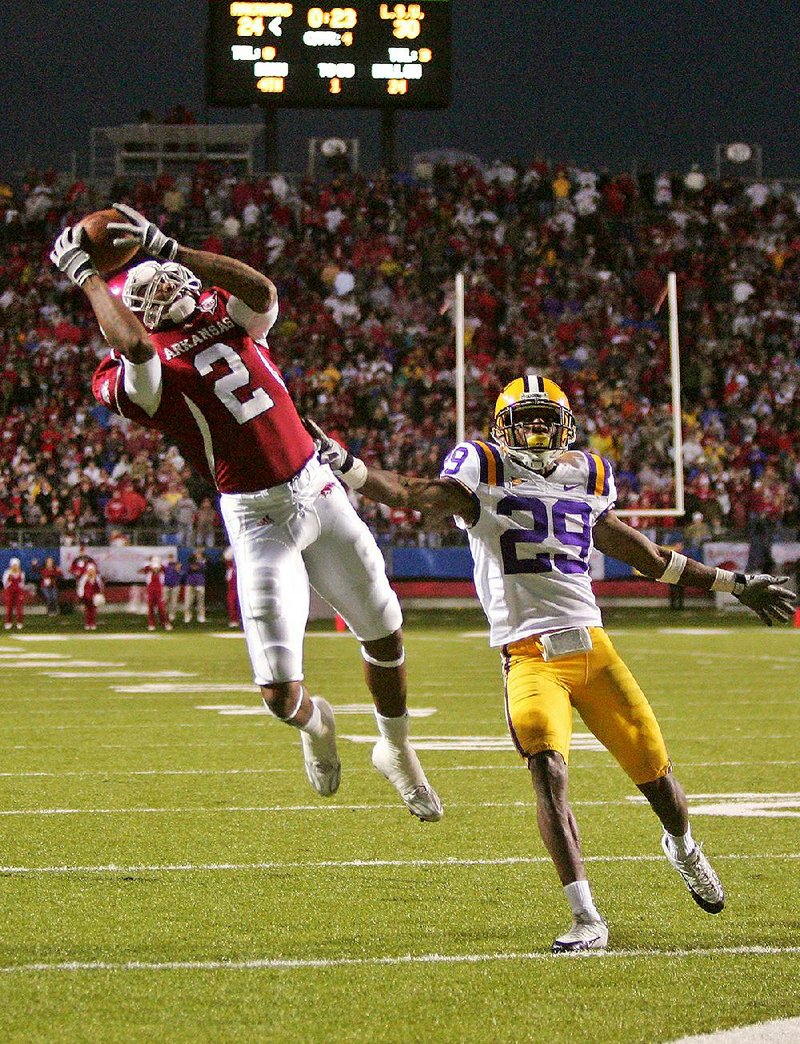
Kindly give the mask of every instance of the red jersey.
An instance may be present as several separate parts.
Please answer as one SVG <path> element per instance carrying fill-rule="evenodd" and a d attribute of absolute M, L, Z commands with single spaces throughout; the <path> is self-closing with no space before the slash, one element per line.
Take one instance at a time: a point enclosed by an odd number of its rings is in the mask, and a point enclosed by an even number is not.
<path fill-rule="evenodd" d="M 145 573 L 147 578 L 146 583 L 147 590 L 149 594 L 162 594 L 164 583 L 164 569 L 162 566 L 156 567 L 149 565 L 140 570 Z"/>
<path fill-rule="evenodd" d="M 113 350 L 100 364 L 93 377 L 93 392 L 98 401 L 140 424 L 160 431 L 177 445 L 182 454 L 203 477 L 225 493 L 253 492 L 286 482 L 304 467 L 315 450 L 289 395 L 280 372 L 271 359 L 266 339 L 254 340 L 228 313 L 229 292 L 217 287 L 202 292 L 196 310 L 187 322 L 172 330 L 150 332 L 150 336 L 162 363 L 162 391 L 160 404 L 152 417 L 129 399 L 124 389 L 123 359 Z"/>
<path fill-rule="evenodd" d="M 25 576 L 24 572 L 15 573 L 8 569 L 3 573 L 2 583 L 5 589 L 14 593 L 23 592 L 25 581 Z"/>
<path fill-rule="evenodd" d="M 62 570 L 58 567 L 48 567 L 44 566 L 41 571 L 41 588 L 47 588 L 57 586 L 58 582 L 62 577 Z"/>
<path fill-rule="evenodd" d="M 99 575 L 91 579 L 85 572 L 80 578 L 77 585 L 77 597 L 85 602 L 92 602 L 95 596 L 103 592 L 104 588 L 103 582 Z"/>

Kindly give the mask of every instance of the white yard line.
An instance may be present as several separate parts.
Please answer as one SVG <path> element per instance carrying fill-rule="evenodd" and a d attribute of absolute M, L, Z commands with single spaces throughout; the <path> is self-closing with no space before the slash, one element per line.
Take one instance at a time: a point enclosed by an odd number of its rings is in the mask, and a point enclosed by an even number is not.
<path fill-rule="evenodd" d="M 52 669 L 55 665 L 52 660 L 44 660 L 40 658 L 34 659 L 19 659 L 11 661 L 0 661 L 0 670 L 9 669 L 18 670 L 22 668 L 35 669 Z M 123 662 L 118 662 L 70 659 L 58 661 L 58 667 L 69 668 L 113 668 L 128 666 Z"/>
<path fill-rule="evenodd" d="M 672 1044 L 796 1044 L 800 1039 L 800 1017 L 797 1018 L 784 1018 L 723 1030 L 719 1030 L 698 1035 L 683 1037 Z"/>
<path fill-rule="evenodd" d="M 25 652 L 16 650 L 10 651 L 5 650 L 0 653 L 0 666 L 4 661 L 11 660 L 19 661 L 24 660 L 47 660 L 52 661 L 65 660 L 69 659 L 69 654 L 63 653 L 31 652 Z"/>
<path fill-rule="evenodd" d="M 656 629 L 656 633 L 665 635 L 678 636 L 684 635 L 693 637 L 698 636 L 726 636 L 734 633 L 732 629 L 705 627 L 663 627 Z"/>
<path fill-rule="evenodd" d="M 104 815 L 171 814 L 188 814 L 289 813 L 373 811 L 400 810 L 397 802 L 382 804 L 344 804 L 245 806 L 225 806 L 205 807 L 201 806 L 163 807 L 138 806 L 114 808 L 48 808 L 6 809 L 0 810 L 0 817 L 29 816 Z M 527 801 L 508 801 L 504 802 L 449 802 L 448 808 L 535 808 L 535 803 Z M 630 806 L 630 799 L 571 801 L 572 806 L 582 807 L 593 806 Z"/>
<path fill-rule="evenodd" d="M 227 703 L 229 704 L 195 705 L 197 710 L 215 711 L 223 715 L 238 716 L 272 716 L 270 711 L 262 705 L 258 705 Z M 373 704 L 331 704 L 336 715 L 356 715 L 373 717 L 375 709 Z M 437 708 L 414 707 L 408 709 L 408 717 L 413 718 L 425 718 L 437 714 Z"/>
<path fill-rule="evenodd" d="M 236 863 L 190 863 L 122 865 L 113 863 L 102 865 L 13 866 L 0 866 L 0 874 L 15 875 L 38 874 L 111 873 L 124 874 L 174 872 L 232 872 L 278 870 L 310 870 L 355 869 L 459 867 L 488 866 L 551 865 L 550 856 L 511 856 L 491 858 L 470 858 L 448 857 L 439 859 L 393 860 L 378 859 L 368 860 L 281 861 Z M 642 855 L 620 855 L 586 856 L 584 861 L 596 863 L 664 863 L 664 855 L 646 854 Z M 714 856 L 715 861 L 792 861 L 800 859 L 800 852 L 773 854 L 746 854 L 738 853 Z"/>
<path fill-rule="evenodd" d="M 213 769 L 122 769 L 111 767 L 104 770 L 83 770 L 56 772 L 31 770 L 14 772 L 8 771 L 0 772 L 0 779 L 77 778 L 136 776 L 192 776 L 298 774 L 298 769 L 294 767 L 269 767 Z M 522 761 L 514 760 L 512 764 L 439 766 L 435 768 L 436 774 L 451 772 L 489 772 L 507 771 L 520 772 Z M 685 763 L 680 767 L 713 767 L 731 765 L 739 766 L 752 765 L 752 762 L 703 762 L 699 763 Z M 347 767 L 347 775 L 366 774 L 374 777 L 374 768 Z M 759 765 L 799 765 L 800 760 L 759 762 Z M 130 749 L 126 744 L 106 744 L 93 747 L 93 749 Z M 630 794 L 624 801 L 638 804 L 647 805 L 646 799 Z M 182 744 L 182 748 L 191 747 L 209 748 L 223 745 L 212 743 L 199 744 Z M 598 765 L 588 763 L 580 766 L 571 765 L 571 769 L 578 768 L 595 771 Z M 147 748 L 160 747 L 175 748 L 173 743 L 149 744 Z M 43 748 L 15 747 L 6 749 L 39 749 Z M 689 800 L 696 799 L 698 795 L 690 793 Z M 602 768 L 619 768 L 614 764 Z M 62 749 L 60 745 L 54 745 L 52 749 Z"/>
<path fill-rule="evenodd" d="M 142 678 L 142 670 L 117 670 L 75 671 L 55 670 L 55 671 L 42 671 L 44 677 L 65 679 L 102 678 Z M 147 678 L 183 678 L 196 677 L 196 673 L 177 670 L 147 670 Z"/>
<path fill-rule="evenodd" d="M 159 971 L 180 970 L 203 971 L 291 970 L 404 965 L 430 965 L 475 964 L 521 961 L 562 961 L 566 959 L 543 951 L 513 952 L 450 954 L 427 953 L 366 957 L 311 958 L 263 958 L 243 960 L 197 960 L 150 962 L 146 961 L 113 962 L 99 961 L 74 961 L 0 966 L 0 973 L 78 972 L 85 971 Z M 594 960 L 623 959 L 632 960 L 657 958 L 670 960 L 699 958 L 763 956 L 784 956 L 800 954 L 800 947 L 750 946 L 733 946 L 690 949 L 641 949 L 590 951 L 575 955 L 569 959 Z"/>
<path fill-rule="evenodd" d="M 77 633 L 66 635 L 51 635 L 47 634 L 35 635 L 14 635 L 14 641 L 29 642 L 56 642 L 79 641 L 122 641 L 127 642 L 139 640 L 163 640 L 165 636 L 149 633 L 135 632 L 125 633 L 121 632 L 109 633 Z"/>
<path fill-rule="evenodd" d="M 120 694 L 164 694 L 221 693 L 244 694 L 257 698 L 259 690 L 253 683 L 214 683 L 210 682 L 192 683 L 159 683 L 155 682 L 131 686 L 114 686 L 113 691 Z"/>
<path fill-rule="evenodd" d="M 157 728 L 162 731 L 166 728 L 162 718 L 159 716 L 150 721 L 124 722 L 110 722 L 86 721 L 78 723 L 58 724 L 46 722 L 36 722 L 35 728 L 36 732 L 49 731 L 60 731 L 76 729 L 99 729 L 105 732 L 112 732 L 118 729 L 136 729 L 141 730 L 146 727 Z M 203 721 L 183 722 L 170 724 L 169 728 L 181 729 L 200 728 L 208 728 L 208 720 Z M 3 725 L 3 734 L 13 731 L 30 731 L 32 727 L 30 723 L 18 724 Z M 228 721 L 215 721 L 215 728 L 232 729 L 235 723 Z M 175 742 L 164 745 L 175 747 Z M 155 712 L 157 708 L 146 708 Z M 93 743 L 92 750 L 98 749 Z M 137 748 L 145 745 L 137 743 Z M 262 740 L 259 742 L 271 742 Z M 139 713 L 143 712 L 140 707 Z"/>

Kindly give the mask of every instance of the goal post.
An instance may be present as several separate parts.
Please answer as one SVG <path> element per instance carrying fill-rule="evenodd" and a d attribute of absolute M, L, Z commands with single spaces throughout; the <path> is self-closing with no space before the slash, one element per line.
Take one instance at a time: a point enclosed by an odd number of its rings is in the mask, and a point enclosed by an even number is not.
<path fill-rule="evenodd" d="M 456 444 L 462 443 L 465 439 L 465 340 L 464 291 L 464 274 L 460 271 L 455 278 L 454 313 L 455 339 L 455 373 L 456 395 Z"/>
<path fill-rule="evenodd" d="M 634 508 L 615 509 L 615 514 L 622 517 L 672 517 L 685 515 L 683 452 L 679 326 L 676 272 L 670 272 L 667 277 L 668 337 L 670 357 L 670 373 L 672 420 L 672 449 L 674 461 L 674 482 L 675 502 L 674 507 L 666 508 L 638 509 Z"/>

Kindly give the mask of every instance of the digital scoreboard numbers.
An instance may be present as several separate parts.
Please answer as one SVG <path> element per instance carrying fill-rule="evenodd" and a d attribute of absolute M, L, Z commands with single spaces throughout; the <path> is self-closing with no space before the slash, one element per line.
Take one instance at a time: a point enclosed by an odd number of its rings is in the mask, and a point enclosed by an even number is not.
<path fill-rule="evenodd" d="M 209 103 L 230 106 L 261 104 L 292 107 L 349 107 L 429 109 L 446 107 L 450 103 L 451 75 L 451 0 L 422 0 L 418 3 L 352 1 L 347 7 L 318 2 L 254 2 L 250 0 L 210 0 L 207 47 L 207 96 Z"/>

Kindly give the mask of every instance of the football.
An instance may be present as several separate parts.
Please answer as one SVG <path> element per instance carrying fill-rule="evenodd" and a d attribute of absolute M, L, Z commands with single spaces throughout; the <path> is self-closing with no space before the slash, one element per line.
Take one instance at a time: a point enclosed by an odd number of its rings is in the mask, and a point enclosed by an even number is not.
<path fill-rule="evenodd" d="M 106 274 L 115 271 L 128 263 L 138 251 L 138 244 L 122 247 L 114 247 L 113 240 L 118 234 L 114 232 L 109 232 L 107 227 L 110 222 L 128 222 L 127 218 L 114 207 L 94 212 L 84 217 L 78 224 L 86 230 L 85 244 L 92 259 L 100 274 Z"/>

